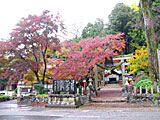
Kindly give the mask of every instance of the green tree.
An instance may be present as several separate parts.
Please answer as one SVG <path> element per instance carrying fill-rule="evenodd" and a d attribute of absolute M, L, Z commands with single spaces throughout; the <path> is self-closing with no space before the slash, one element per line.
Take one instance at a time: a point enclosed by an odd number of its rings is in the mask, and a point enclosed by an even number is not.
<path fill-rule="evenodd" d="M 108 33 L 111 34 L 116 34 L 120 32 L 126 33 L 125 34 L 124 38 L 126 41 L 126 45 L 124 53 L 126 54 L 134 52 L 134 51 L 136 48 L 140 49 L 141 47 L 139 46 L 143 46 L 145 45 L 145 41 L 144 37 L 143 30 L 142 30 L 136 26 L 136 20 L 138 16 L 137 12 L 133 12 L 135 11 L 130 7 L 122 3 L 118 3 L 114 8 L 109 16 Z"/>
<path fill-rule="evenodd" d="M 88 23 L 86 27 L 82 30 L 82 38 L 87 38 L 99 36 L 99 37 L 106 36 L 105 29 L 104 30 L 105 25 L 103 20 L 98 18 L 94 24 L 92 23 Z"/>

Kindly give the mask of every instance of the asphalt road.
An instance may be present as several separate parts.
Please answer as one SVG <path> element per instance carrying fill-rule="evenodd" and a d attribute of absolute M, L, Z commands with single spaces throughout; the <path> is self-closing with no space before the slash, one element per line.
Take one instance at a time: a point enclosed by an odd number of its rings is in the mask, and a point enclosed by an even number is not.
<path fill-rule="evenodd" d="M 160 108 L 158 107 L 129 107 L 131 108 L 126 107 L 120 108 L 122 107 L 106 107 L 108 106 L 104 103 L 105 104 L 91 104 L 75 109 L 77 108 L 72 109 L 56 108 L 45 108 L 44 106 L 40 106 L 34 105 L 36 106 L 24 105 L 18 105 L 16 104 L 16 100 L 12 100 L 14 101 L 2 102 L 0 104 L 0 120 L 160 120 Z"/>

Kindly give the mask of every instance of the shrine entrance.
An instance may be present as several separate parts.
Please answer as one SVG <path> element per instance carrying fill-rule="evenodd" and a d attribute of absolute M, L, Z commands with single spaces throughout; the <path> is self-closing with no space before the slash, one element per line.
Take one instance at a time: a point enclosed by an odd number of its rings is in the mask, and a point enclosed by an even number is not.
<path fill-rule="evenodd" d="M 109 78 L 109 84 L 116 84 L 117 82 L 116 78 Z"/>
<path fill-rule="evenodd" d="M 119 63 L 110 62 L 113 64 L 105 65 L 106 66 L 101 65 L 97 65 L 97 67 L 100 67 L 107 71 L 104 73 L 102 82 L 101 83 L 103 84 L 96 84 L 102 86 L 98 86 L 96 87 L 100 88 L 98 92 L 97 90 L 97 96 L 93 97 L 92 96 L 92 101 L 98 102 L 102 101 L 103 102 L 121 102 L 125 102 L 126 100 L 126 96 L 127 94 L 125 88 L 126 81 L 128 84 L 128 79 L 126 79 L 128 74 L 127 73 L 125 69 L 125 66 L 130 64 L 126 62 L 126 59 L 130 59 L 132 55 L 128 56 L 126 56 L 117 58 L 113 58 L 113 61 L 119 61 Z M 120 72 L 116 69 L 119 67 L 121 68 L 121 72 Z M 98 72 L 99 71 L 95 71 L 95 76 Z M 95 70 L 97 70 L 96 68 Z M 95 78 L 96 80 L 96 77 Z"/>

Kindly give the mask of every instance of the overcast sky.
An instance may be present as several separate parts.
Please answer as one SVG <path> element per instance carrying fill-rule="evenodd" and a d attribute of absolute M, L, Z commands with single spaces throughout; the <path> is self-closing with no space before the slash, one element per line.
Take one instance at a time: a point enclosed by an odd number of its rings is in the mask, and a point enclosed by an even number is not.
<path fill-rule="evenodd" d="M 118 3 L 122 3 L 122 2 L 130 6 L 134 3 L 138 4 L 139 0 L 1 0 L 0 3 L 0 38 L 5 38 L 9 37 L 9 34 L 15 26 L 15 25 L 22 17 L 26 17 L 30 14 L 35 14 L 39 15 L 43 12 L 41 11 L 48 10 L 52 12 L 50 13 L 56 14 L 58 11 L 62 15 L 64 22 L 69 30 L 75 26 L 82 29 L 88 22 L 93 22 L 98 18 L 102 18 L 105 22 L 108 20 L 108 16 L 111 12 L 112 11 L 114 6 Z"/>

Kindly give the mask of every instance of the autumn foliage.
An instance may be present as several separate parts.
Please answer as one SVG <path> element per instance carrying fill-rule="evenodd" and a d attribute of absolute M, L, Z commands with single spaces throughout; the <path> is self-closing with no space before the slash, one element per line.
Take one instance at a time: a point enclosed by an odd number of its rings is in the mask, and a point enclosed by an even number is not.
<path fill-rule="evenodd" d="M 59 65 L 54 67 L 52 71 L 54 77 L 52 78 L 55 79 L 76 79 L 78 80 L 85 76 L 93 66 L 94 65 L 97 63 L 103 63 L 106 56 L 109 60 L 109 57 L 117 56 L 119 54 L 115 51 L 120 51 L 120 53 L 125 46 L 125 42 L 123 38 L 124 33 L 120 33 L 116 35 L 109 35 L 105 37 L 97 37 L 93 38 L 83 39 L 78 43 L 76 43 L 65 41 L 61 50 L 62 51 L 57 52 L 57 56 L 62 55 L 66 58 L 68 59 Z"/>
<path fill-rule="evenodd" d="M 0 75 L 2 79 L 7 78 L 17 81 L 21 79 L 26 78 L 33 79 L 33 75 L 35 76 L 36 80 L 40 83 L 44 84 L 47 68 L 47 55 L 49 56 L 52 51 L 60 48 L 59 40 L 57 36 L 58 31 L 63 31 L 64 27 L 63 23 L 60 18 L 60 15 L 58 14 L 54 16 L 48 13 L 50 12 L 46 10 L 40 16 L 34 15 L 30 15 L 26 18 L 22 18 L 16 25 L 16 28 L 12 31 L 10 39 L 4 42 L 0 42 L 0 55 L 7 59 L 6 63 L 2 66 L 1 67 L 4 73 Z M 31 74 L 27 76 L 25 74 Z"/>
<path fill-rule="evenodd" d="M 105 37 L 97 37 L 93 38 L 83 39 L 78 43 L 76 43 L 65 41 L 61 44 L 57 36 L 58 31 L 64 32 L 64 26 L 59 14 L 55 16 L 49 14 L 49 11 L 44 11 L 42 15 L 39 16 L 35 15 L 30 15 L 26 18 L 22 18 L 20 22 L 16 25 L 17 27 L 12 31 L 10 39 L 4 42 L 0 41 L 0 49 L 1 61 L 6 61 L 2 63 L 4 64 L 0 64 L 1 69 L 0 74 L 1 79 L 7 78 L 12 81 L 17 81 L 21 79 L 25 80 L 29 83 L 39 82 L 39 83 L 43 84 L 49 80 L 54 79 L 60 80 L 61 79 L 74 79 L 79 80 L 90 72 L 94 65 L 98 63 L 104 63 L 105 57 L 109 58 L 118 55 L 118 50 L 120 53 L 125 46 L 125 41 L 123 38 L 124 33 L 120 33 L 116 35 L 109 35 Z M 56 58 L 52 57 L 56 50 Z"/>
<path fill-rule="evenodd" d="M 140 50 L 136 50 L 134 55 L 129 59 L 126 61 L 131 63 L 132 64 L 127 67 L 130 71 L 129 74 L 133 74 L 142 70 L 144 70 L 144 72 L 148 72 L 148 61 L 147 48 L 141 48 Z"/>

